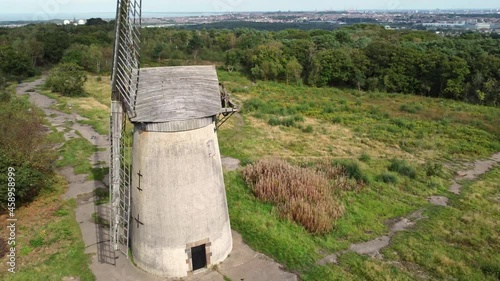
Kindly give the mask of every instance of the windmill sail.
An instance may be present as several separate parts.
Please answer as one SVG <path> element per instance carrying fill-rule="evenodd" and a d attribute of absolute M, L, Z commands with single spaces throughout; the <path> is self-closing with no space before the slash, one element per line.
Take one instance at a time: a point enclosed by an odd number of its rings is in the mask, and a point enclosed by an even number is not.
<path fill-rule="evenodd" d="M 142 0 L 118 0 L 116 22 L 114 56 L 112 78 L 112 86 L 113 94 L 112 99 L 115 101 L 121 100 L 130 118 L 135 117 L 135 105 L 138 87 L 140 66 L 140 40 L 141 12 Z"/>
<path fill-rule="evenodd" d="M 111 163 L 110 182 L 111 218 L 110 222 L 111 240 L 115 250 L 118 250 L 128 256 L 129 224 L 130 218 L 131 152 L 130 137 L 126 129 L 126 117 L 131 118 L 135 116 L 135 105 L 139 80 L 140 58 L 139 54 L 141 15 L 141 0 L 118 0 L 116 22 L 114 56 L 112 76 L 112 94 L 110 130 L 111 136 Z"/>

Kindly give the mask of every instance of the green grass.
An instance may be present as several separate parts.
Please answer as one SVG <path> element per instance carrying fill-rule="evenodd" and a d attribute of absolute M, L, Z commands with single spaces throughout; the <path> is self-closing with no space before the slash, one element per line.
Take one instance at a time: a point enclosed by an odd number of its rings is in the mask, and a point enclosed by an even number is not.
<path fill-rule="evenodd" d="M 86 93 L 84 97 L 67 97 L 45 90 L 41 91 L 41 94 L 45 95 L 57 101 L 53 106 L 54 109 L 69 114 L 74 112 L 89 120 L 78 121 L 82 124 L 89 125 L 98 133 L 102 135 L 107 135 L 109 132 L 109 109 L 111 93 L 108 79 L 102 79 L 99 81 L 94 76 L 93 79 L 88 79 L 85 85 L 85 89 Z"/>
<path fill-rule="evenodd" d="M 496 120 L 500 120 L 500 108 L 471 105 L 455 101 L 426 98 L 420 96 L 378 93 L 363 94 L 359 95 L 355 91 L 332 88 L 314 88 L 302 86 L 288 86 L 280 83 L 259 81 L 253 84 L 237 73 L 219 72 L 220 80 L 226 83 L 226 87 L 242 105 L 243 119 L 252 116 L 267 122 L 280 125 L 281 121 L 296 115 L 314 119 L 323 124 L 340 124 L 354 132 L 357 137 L 365 137 L 400 149 L 417 156 L 433 154 L 435 159 L 456 158 L 469 159 L 488 156 L 495 151 L 500 150 L 500 128 L 496 124 Z M 236 91 L 242 87 L 246 87 L 244 92 Z"/>
<path fill-rule="evenodd" d="M 240 116 L 234 117 L 218 131 L 222 154 L 240 159 L 247 164 L 268 156 L 283 158 L 291 162 L 302 164 L 324 159 L 332 160 L 345 168 L 351 178 L 368 183 L 361 190 L 344 192 L 339 195 L 346 209 L 344 216 L 336 221 L 334 230 L 330 234 L 318 236 L 311 235 L 295 223 L 281 219 L 274 206 L 257 200 L 237 172 L 226 173 L 225 177 L 232 227 L 241 233 L 244 239 L 251 247 L 272 257 L 289 269 L 298 272 L 303 280 L 414 280 L 428 276 L 440 280 L 450 274 L 458 279 L 465 277 L 464 273 L 488 272 L 496 275 L 499 255 L 475 256 L 480 262 L 473 263 L 470 257 L 459 265 L 466 270 L 440 269 L 439 262 L 447 262 L 443 257 L 432 258 L 425 252 L 432 252 L 428 242 L 433 236 L 420 231 L 420 222 L 416 231 L 397 234 L 396 240 L 408 236 L 416 240 L 405 240 L 384 252 L 389 259 L 382 261 L 351 253 L 340 256 L 339 265 L 318 266 L 316 261 L 329 254 L 346 249 L 352 244 L 370 240 L 388 234 L 387 222 L 407 215 L 417 210 L 431 208 L 424 215 L 431 217 L 438 211 L 443 216 L 421 224 L 446 225 L 450 210 L 432 207 L 426 200 L 431 195 L 451 196 L 447 190 L 453 173 L 446 164 L 486 157 L 500 150 L 500 129 L 495 122 L 500 119 L 500 109 L 416 96 L 378 93 L 358 93 L 331 88 L 325 89 L 288 86 L 280 83 L 260 81 L 254 84 L 238 74 L 219 71 L 220 78 L 242 107 Z M 431 243 L 440 251 L 455 253 L 453 244 Z M 294 116 L 303 116 L 303 126 L 309 126 L 314 130 L 306 132 L 292 122 Z M 404 247 L 409 242 L 419 247 L 413 252 L 405 252 Z M 437 236 L 453 232 L 440 225 Z M 485 243 L 486 235 L 478 231 L 480 242 Z M 494 225 L 486 232 L 492 240 Z M 420 258 L 421 264 L 410 264 L 410 260 Z M 470 233 L 471 239 L 475 241 L 476 233 Z M 451 200 L 462 200 L 457 197 Z"/>
<path fill-rule="evenodd" d="M 97 148 L 85 139 L 81 138 L 76 138 L 67 141 L 60 149 L 60 154 L 63 158 L 57 162 L 57 167 L 64 167 L 69 166 L 74 168 L 75 174 L 87 174 L 94 175 L 91 177 L 98 178 L 103 176 L 103 172 L 97 171 L 94 170 L 91 165 L 89 159 L 94 153 L 98 151 Z"/>
<path fill-rule="evenodd" d="M 60 280 L 64 277 L 76 276 L 85 281 L 96 280 L 89 268 L 90 258 L 85 252 L 85 247 L 81 236 L 80 229 L 74 214 L 76 206 L 76 200 L 62 201 L 61 196 L 65 189 L 66 183 L 58 177 L 50 194 L 45 194 L 29 206 L 18 210 L 18 216 L 21 223 L 17 231 L 18 262 L 16 274 L 11 274 L 4 270 L 0 271 L 0 279 L 7 281 L 46 280 Z M 56 209 L 52 214 L 46 211 Z"/>
<path fill-rule="evenodd" d="M 219 72 L 220 78 L 238 104 L 242 105 L 241 111 L 219 129 L 218 134 L 222 154 L 240 159 L 244 165 L 269 156 L 285 159 L 295 164 L 306 164 L 325 159 L 341 164 L 353 179 L 367 183 L 361 190 L 340 192 L 338 196 L 345 207 L 345 215 L 336 221 L 333 232 L 325 235 L 311 235 L 301 226 L 280 218 L 275 206 L 256 200 L 238 172 L 225 173 L 225 180 L 232 227 L 241 233 L 245 241 L 254 249 L 272 257 L 289 269 L 299 273 L 302 280 L 412 280 L 421 278 L 420 274 L 439 280 L 452 276 L 459 281 L 471 275 L 473 280 L 491 280 L 498 271 L 498 206 L 484 198 L 498 198 L 498 186 L 493 183 L 499 176 L 498 168 L 480 182 L 470 184 L 462 196 L 452 196 L 447 192 L 453 171 L 447 164 L 487 157 L 500 150 L 500 108 L 477 106 L 449 100 L 433 99 L 418 96 L 360 92 L 332 88 L 322 89 L 260 81 L 254 83 L 238 73 Z M 378 260 L 352 253 L 341 256 L 339 265 L 318 266 L 316 261 L 329 254 L 348 248 L 350 244 L 367 241 L 388 234 L 388 221 L 403 217 L 419 209 L 426 209 L 427 221 L 419 222 L 415 229 L 395 236 L 393 246 L 383 252 L 387 260 Z M 107 93 L 94 79 L 90 79 L 96 90 L 90 94 L 87 100 L 73 99 L 77 112 L 90 119 L 86 122 L 102 132 L 107 131 L 108 114 L 105 108 L 88 105 L 104 104 Z M 64 163 L 98 178 L 103 174 L 85 164 L 95 148 L 81 140 L 75 140 L 62 150 Z M 426 200 L 431 195 L 451 196 L 451 208 L 432 207 Z M 31 244 L 24 252 L 33 251 Z M 103 190 L 102 199 L 108 200 Z M 69 100 L 60 106 L 66 108 Z M 70 155 L 69 151 L 79 151 Z"/>
<path fill-rule="evenodd" d="M 110 202 L 110 198 L 109 189 L 107 188 L 100 188 L 94 190 L 95 200 L 95 204 L 98 205 L 106 204 Z"/>
<path fill-rule="evenodd" d="M 413 167 L 408 163 L 404 160 L 394 159 L 392 159 L 388 168 L 389 171 L 395 172 L 401 175 L 406 176 L 413 179 L 416 177 L 417 173 L 414 167 Z"/>
<path fill-rule="evenodd" d="M 80 123 L 91 126 L 96 132 L 102 135 L 107 135 L 109 132 L 109 126 L 110 126 L 109 122 L 110 118 L 109 113 L 110 112 L 104 111 L 101 109 L 91 109 L 87 110 L 78 110 L 79 114 L 89 120 L 80 121 Z"/>
<path fill-rule="evenodd" d="M 417 264 L 419 268 L 423 269 L 435 280 L 451 279 L 460 280 L 498 280 L 500 276 L 500 238 L 498 230 L 500 226 L 500 208 L 498 204 L 500 185 L 498 181 L 500 177 L 500 166 L 485 175 L 481 180 L 466 185 L 462 194 L 451 199 L 450 208 L 433 208 L 425 215 L 430 218 L 423 222 L 412 232 L 398 234 L 393 240 L 393 245 L 383 252 L 388 259 L 411 264 Z"/>

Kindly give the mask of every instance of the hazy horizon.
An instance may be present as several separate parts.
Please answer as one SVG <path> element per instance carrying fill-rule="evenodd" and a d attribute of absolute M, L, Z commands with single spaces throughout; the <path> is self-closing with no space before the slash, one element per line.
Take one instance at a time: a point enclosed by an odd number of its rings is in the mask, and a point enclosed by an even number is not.
<path fill-rule="evenodd" d="M 78 12 L 74 13 L 68 12 L 62 12 L 55 14 L 42 15 L 30 13 L 0 13 L 0 21 L 46 21 L 51 20 L 74 19 L 72 18 L 81 19 L 97 18 L 110 19 L 115 18 L 116 12 Z M 219 15 L 233 13 L 249 13 L 278 12 L 323 12 L 334 11 L 332 10 L 305 10 L 285 11 L 281 10 L 271 11 L 242 11 L 220 12 L 206 11 L 184 12 L 153 12 L 143 11 L 143 18 L 152 17 L 170 17 L 193 16 L 199 16 L 206 15 L 204 16 Z M 358 11 L 374 11 L 378 10 L 385 11 L 401 11 L 414 10 L 412 9 L 396 9 L 392 10 L 388 9 L 387 10 L 379 9 L 358 9 Z M 438 9 L 441 10 L 471 10 L 469 11 L 492 10 L 488 8 L 477 8 L 475 9 Z M 417 9 L 421 11 L 431 11 L 436 9 Z M 336 11 L 349 11 L 347 10 L 333 10 Z"/>
<path fill-rule="evenodd" d="M 463 0 L 442 0 L 438 3 L 434 0 L 423 0 L 416 2 L 408 0 L 384 0 L 380 1 L 360 0 L 327 1 L 321 0 L 306 0 L 299 1 L 277 0 L 271 1 L 261 0 L 173 0 L 168 2 L 159 0 L 143 0 L 143 8 L 144 14 L 152 13 L 163 14 L 219 14 L 235 12 L 262 12 L 285 11 L 326 11 L 333 10 L 337 11 L 360 10 L 432 10 L 436 9 L 449 10 L 481 10 L 500 9 L 500 3 L 496 0 L 482 0 L 479 8 L 477 1 Z M 113 18 L 116 8 L 116 0 L 18 0 L 14 1 L 0 1 L 0 21 L 11 20 L 46 20 L 73 17 L 82 17 L 86 15 L 96 15 L 90 17 L 98 17 L 98 15 L 108 15 Z"/>

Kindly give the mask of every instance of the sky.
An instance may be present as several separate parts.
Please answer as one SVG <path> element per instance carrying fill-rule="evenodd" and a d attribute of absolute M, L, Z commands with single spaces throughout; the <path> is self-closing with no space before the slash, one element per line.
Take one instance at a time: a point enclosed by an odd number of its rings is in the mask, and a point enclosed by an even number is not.
<path fill-rule="evenodd" d="M 225 12 L 248 11 L 289 11 L 339 10 L 372 9 L 381 9 L 385 10 L 394 9 L 473 9 L 477 8 L 486 9 L 500 9 L 500 0 L 494 0 L 408 0 L 143 0 L 143 12 L 161 12 L 165 13 L 178 12 Z M 11 15 L 19 14 L 36 19 L 52 18 L 59 15 L 90 13 L 115 13 L 116 0 L 0 0 L 0 15 Z"/>

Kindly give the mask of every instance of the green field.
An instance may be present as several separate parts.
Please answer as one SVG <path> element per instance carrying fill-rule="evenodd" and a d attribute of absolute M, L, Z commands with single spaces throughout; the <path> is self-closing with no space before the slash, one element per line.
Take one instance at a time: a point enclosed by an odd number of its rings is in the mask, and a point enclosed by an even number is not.
<path fill-rule="evenodd" d="M 480 182 L 468 183 L 462 195 L 456 196 L 448 192 L 453 175 L 463 162 L 487 157 L 500 150 L 500 108 L 478 106 L 442 99 L 434 99 L 417 96 L 361 92 L 350 90 L 297 87 L 271 82 L 252 82 L 238 74 L 220 72 L 220 77 L 241 107 L 241 113 L 218 131 L 222 154 L 240 159 L 245 165 L 266 157 L 277 157 L 302 166 L 326 159 L 350 167 L 354 166 L 368 184 L 360 191 L 342 192 L 337 195 L 345 207 L 345 215 L 336 221 L 331 234 L 317 236 L 309 234 L 304 228 L 292 222 L 281 219 L 275 206 L 258 201 L 238 171 L 225 174 L 232 226 L 241 233 L 250 246 L 271 256 L 291 270 L 299 273 L 304 280 L 444 280 L 496 280 L 500 273 L 498 232 L 500 216 L 497 201 L 486 199 L 499 197 L 499 168 L 487 174 Z M 341 255 L 338 265 L 319 266 L 316 262 L 325 256 L 348 248 L 350 244 L 366 241 L 388 234 L 388 221 L 401 218 L 421 208 L 428 219 L 419 221 L 415 228 L 395 235 L 391 246 L 383 250 L 384 260 L 376 259 L 352 253 Z M 451 198 L 449 208 L 429 205 L 427 197 L 440 194 Z"/>
<path fill-rule="evenodd" d="M 420 96 L 363 92 L 333 88 L 315 88 L 263 81 L 253 82 L 240 74 L 219 71 L 219 76 L 240 108 L 240 113 L 234 116 L 218 130 L 222 155 L 240 159 L 245 166 L 269 157 L 282 159 L 296 166 L 309 167 L 323 161 L 342 166 L 347 172 L 347 176 L 365 182 L 361 189 L 337 191 L 335 197 L 345 208 L 343 216 L 335 221 L 331 233 L 313 236 L 301 226 L 280 216 L 277 207 L 256 198 L 243 178 L 241 170 L 224 174 L 232 226 L 253 249 L 265 253 L 284 265 L 286 269 L 298 273 L 303 280 L 495 280 L 500 277 L 500 254 L 499 231 L 500 211 L 498 206 L 500 169 L 496 168 L 476 181 L 466 182 L 461 195 L 453 195 L 447 191 L 455 174 L 467 162 L 488 157 L 500 150 L 500 109 Z M 87 96 L 79 98 L 71 98 L 45 93 L 59 101 L 54 107 L 66 111 L 70 102 L 75 112 L 90 119 L 85 122 L 103 134 L 108 128 L 108 110 L 109 83 L 106 78 L 91 77 L 86 84 Z M 347 249 L 352 244 L 370 240 L 385 235 L 389 231 L 388 222 L 408 215 L 417 210 L 423 210 L 424 219 L 418 222 L 416 226 L 393 237 L 391 246 L 382 250 L 383 260 L 348 252 L 340 256 L 338 264 L 318 265 L 318 261 L 331 254 Z M 90 166 L 82 162 L 95 149 L 78 139 L 66 143 L 61 150 L 62 159 L 57 165 L 71 165 L 82 172 L 89 172 Z M 68 261 L 84 262 L 81 256 L 73 257 L 67 253 L 82 251 L 71 248 L 60 248 L 59 254 L 47 255 L 42 263 L 34 263 L 29 267 L 48 275 L 55 269 L 53 261 L 62 256 L 67 257 Z M 426 199 L 434 194 L 450 197 L 449 207 L 432 206 Z M 28 235 L 27 241 L 36 240 L 42 228 Z M 31 257 L 35 251 L 28 250 L 26 256 Z M 79 239 L 73 233 L 70 239 Z M 71 154 L 72 149 L 81 152 Z"/>

